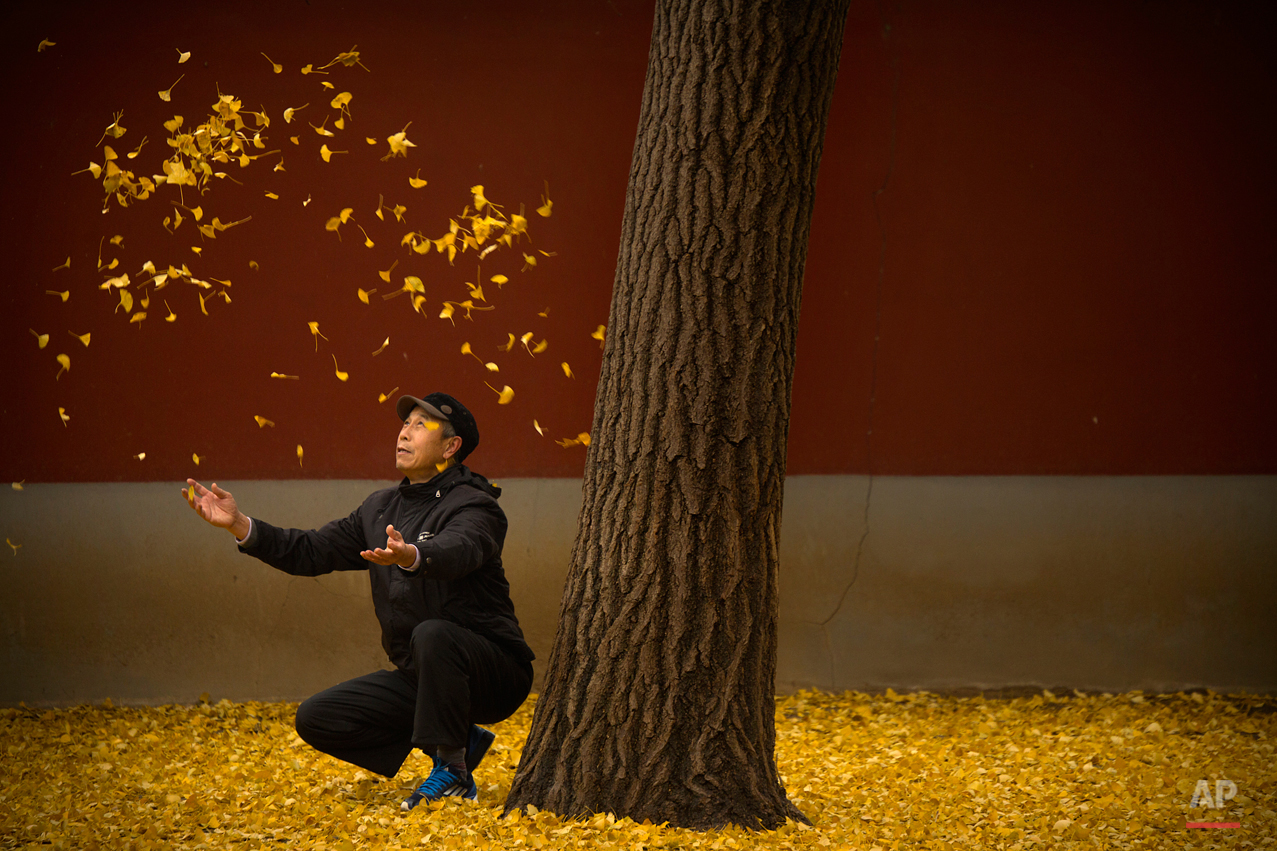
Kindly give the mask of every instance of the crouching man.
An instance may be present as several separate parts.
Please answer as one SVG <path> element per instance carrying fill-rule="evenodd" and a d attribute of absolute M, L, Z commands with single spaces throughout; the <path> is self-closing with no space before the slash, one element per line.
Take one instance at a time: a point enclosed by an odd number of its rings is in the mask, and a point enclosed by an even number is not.
<path fill-rule="evenodd" d="M 296 726 L 300 737 L 319 751 L 391 778 L 415 746 L 434 759 L 434 770 L 402 803 L 402 809 L 447 797 L 478 798 L 473 773 L 495 737 L 477 724 L 492 724 L 512 716 L 531 690 L 533 654 L 518 625 L 500 557 L 508 523 L 496 500 L 501 491 L 461 463 L 478 445 L 479 433 L 473 415 L 450 395 L 435 392 L 422 398 L 402 396 L 396 404 L 400 421 L 395 466 L 405 476 L 398 486 L 375 492 L 349 515 L 315 530 L 282 529 L 241 513 L 232 495 L 214 483 L 210 489 L 188 478 L 183 494 L 201 518 L 234 534 L 241 551 L 292 575 L 315 576 L 338 570 L 368 570 L 383 646 L 396 670 L 378 671 L 334 686 L 309 698 L 297 709 Z"/>

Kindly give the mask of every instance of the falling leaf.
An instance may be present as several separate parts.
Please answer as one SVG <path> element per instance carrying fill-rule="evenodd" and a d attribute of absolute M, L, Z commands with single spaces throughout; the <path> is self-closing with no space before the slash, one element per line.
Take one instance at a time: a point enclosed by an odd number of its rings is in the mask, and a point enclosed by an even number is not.
<path fill-rule="evenodd" d="M 371 354 L 374 356 L 378 355 L 388 347 L 390 340 L 388 336 L 384 341 L 382 345 L 375 351 Z"/>
<path fill-rule="evenodd" d="M 17 550 L 23 546 L 22 544 L 15 544 L 6 536 L 6 543 L 13 549 L 13 553 L 16 558 Z"/>
<path fill-rule="evenodd" d="M 331 155 L 348 153 L 348 151 L 333 151 L 329 149 L 326 144 L 321 146 L 320 154 L 322 159 L 326 162 L 330 162 Z"/>
<path fill-rule="evenodd" d="M 384 161 L 396 156 L 400 156 L 407 157 L 409 147 L 415 147 L 415 144 L 410 141 L 406 138 L 406 131 L 411 122 L 401 131 L 386 138 L 390 148 L 389 153 L 381 159 Z"/>
<path fill-rule="evenodd" d="M 497 348 L 504 351 L 508 352 L 512 350 L 514 344 L 516 339 L 514 333 L 509 333 L 509 338 L 507 343 L 503 346 L 498 346 Z"/>
<path fill-rule="evenodd" d="M 276 379 L 287 379 L 298 380 L 299 377 L 295 375 L 290 375 L 282 374 L 275 372 L 271 372 L 269 377 Z"/>
<path fill-rule="evenodd" d="M 265 193 L 265 197 L 271 199 L 277 200 L 280 197 L 275 193 L 267 191 Z"/>
<path fill-rule="evenodd" d="M 299 462 L 299 467 L 303 466 L 302 465 L 303 455 L 303 447 L 298 443 L 296 450 L 297 457 Z"/>
<path fill-rule="evenodd" d="M 186 52 L 183 52 L 175 48 L 179 53 L 178 64 L 182 64 L 189 60 L 191 55 L 190 51 Z"/>
<path fill-rule="evenodd" d="M 309 193 L 307 198 L 303 203 L 303 207 L 307 206 L 311 201 L 311 195 L 310 197 Z"/>
<path fill-rule="evenodd" d="M 368 145 L 374 146 L 378 144 L 378 140 L 373 137 L 366 137 L 365 140 Z"/>
<path fill-rule="evenodd" d="M 75 338 L 81 341 L 84 346 L 88 347 L 90 343 L 91 333 L 86 333 L 81 336 L 69 331 L 68 333 Z"/>
<path fill-rule="evenodd" d="M 536 267 L 537 263 L 536 257 L 527 253 L 523 253 L 523 256 L 525 263 L 521 270 L 522 271 L 526 271 L 527 269 Z"/>
<path fill-rule="evenodd" d="M 335 88 L 334 84 L 326 81 L 321 82 L 321 86 L 326 89 L 331 89 Z"/>
<path fill-rule="evenodd" d="M 566 377 L 570 378 L 574 378 L 574 375 L 568 363 L 562 361 L 561 366 Z"/>
<path fill-rule="evenodd" d="M 533 423 L 534 428 L 538 433 L 539 435 L 544 436 L 544 431 L 537 421 L 534 418 Z"/>
<path fill-rule="evenodd" d="M 276 63 L 272 60 L 263 52 L 261 54 L 272 66 L 273 72 L 276 74 L 282 73 L 283 67 L 281 64 Z"/>
<path fill-rule="evenodd" d="M 377 291 L 374 289 L 367 291 L 361 288 L 357 288 L 357 295 L 360 301 L 366 304 L 369 304 L 369 296 Z"/>
<path fill-rule="evenodd" d="M 63 372 L 69 372 L 70 364 L 70 359 L 68 355 L 64 354 L 60 354 L 56 356 L 56 360 L 60 365 L 61 367 L 54 379 L 57 380 Z"/>
<path fill-rule="evenodd" d="M 140 325 L 140 323 L 146 319 L 147 315 L 146 311 L 139 311 L 130 318 L 130 324 L 136 323 Z"/>
<path fill-rule="evenodd" d="M 37 47 L 37 52 L 42 52 L 48 47 L 55 46 L 56 42 L 51 41 L 48 39 L 42 39 Z"/>
<path fill-rule="evenodd" d="M 24 490 L 25 479 L 17 482 L 11 482 L 11 486 L 13 490 L 18 491 Z"/>
<path fill-rule="evenodd" d="M 62 269 L 66 269 L 70 267 L 71 259 L 69 255 L 63 265 L 61 265 L 51 270 L 55 272 Z"/>
<path fill-rule="evenodd" d="M 338 368 L 336 359 L 334 354 L 333 356 L 336 377 L 343 382 L 347 381 L 348 377 L 348 373 L 342 371 Z"/>
<path fill-rule="evenodd" d="M 365 246 L 369 248 L 374 248 L 374 243 L 369 236 L 366 231 L 362 226 L 357 224 L 357 227 L 364 233 L 365 237 Z"/>
<path fill-rule="evenodd" d="M 283 113 L 284 119 L 286 123 L 291 123 L 295 113 L 310 105 L 307 103 L 300 107 L 290 107 L 285 109 Z"/>
<path fill-rule="evenodd" d="M 589 434 L 584 432 L 579 434 L 576 438 L 569 438 L 555 441 L 564 448 L 569 448 L 578 445 L 589 446 L 590 442 L 590 438 Z"/>
<path fill-rule="evenodd" d="M 481 212 L 485 206 L 487 206 L 489 202 L 484 195 L 484 185 L 476 185 L 471 187 L 470 191 L 473 195 L 474 204 L 477 211 Z"/>
<path fill-rule="evenodd" d="M 537 315 L 541 317 L 548 317 L 550 312 L 550 308 L 548 305 L 544 310 L 540 311 Z"/>
<path fill-rule="evenodd" d="M 352 100 L 353 96 L 349 91 L 338 94 L 334 97 L 330 103 L 332 108 L 341 110 L 347 112 L 346 108 Z"/>
<path fill-rule="evenodd" d="M 145 460 L 146 454 L 144 451 L 133 456 L 136 459 L 140 461 Z"/>
<path fill-rule="evenodd" d="M 38 333 L 33 329 L 28 329 L 37 339 L 39 349 L 43 349 L 47 345 L 49 338 L 49 334 L 44 334 L 42 335 Z"/>
<path fill-rule="evenodd" d="M 409 183 L 412 188 L 424 188 L 427 184 L 427 180 L 419 178 L 419 168 L 416 177 L 409 178 Z"/>
<path fill-rule="evenodd" d="M 355 49 L 356 45 L 349 51 L 340 53 L 332 60 L 320 69 L 325 69 L 335 64 L 340 63 L 348 67 L 351 67 L 356 64 L 368 71 L 359 58 L 359 52 Z"/>
<path fill-rule="evenodd" d="M 208 456 L 200 456 L 194 453 L 193 452 L 192 459 L 196 466 L 198 466 L 203 458 L 206 458 Z"/>
<path fill-rule="evenodd" d="M 276 423 L 266 418 L 258 415 L 254 415 L 254 419 L 260 427 L 258 428 L 263 428 L 267 426 L 274 427 Z"/>
<path fill-rule="evenodd" d="M 326 116 L 320 126 L 310 125 L 319 135 L 330 137 L 334 137 L 336 135 L 325 128 L 327 118 Z"/>
<path fill-rule="evenodd" d="M 308 322 L 308 326 L 315 339 L 315 349 L 317 352 L 318 340 L 321 337 L 327 341 L 329 339 L 319 331 L 317 320 L 312 322 Z"/>
<path fill-rule="evenodd" d="M 169 315 L 164 320 L 168 322 L 172 322 L 176 320 L 177 316 L 168 305 L 165 300 L 165 306 L 169 311 Z"/>
<path fill-rule="evenodd" d="M 498 403 L 502 405 L 508 404 L 514 398 L 514 391 L 509 385 L 505 385 L 502 390 L 498 391 L 493 387 L 485 382 L 485 385 L 494 391 L 498 393 Z"/>
<path fill-rule="evenodd" d="M 398 391 L 399 387 L 397 386 L 387 393 L 383 393 L 379 394 L 378 400 L 379 404 L 384 402 L 388 399 L 392 397 L 394 393 Z"/>
<path fill-rule="evenodd" d="M 183 73 L 168 89 L 157 92 L 161 100 L 167 102 L 171 100 L 171 89 L 184 77 Z"/>
<path fill-rule="evenodd" d="M 603 348 L 605 336 L 605 325 L 599 325 L 596 330 L 590 336 L 600 342 L 600 348 Z"/>
<path fill-rule="evenodd" d="M 447 319 L 455 324 L 452 318 L 453 317 L 455 309 L 452 302 L 445 302 L 444 306 L 439 315 L 439 318 L 443 319 Z"/>
<path fill-rule="evenodd" d="M 494 362 L 487 362 L 483 364 L 489 372 L 499 372 L 499 366 Z"/>
<path fill-rule="evenodd" d="M 496 283 L 500 287 L 509 280 L 508 277 L 502 274 L 498 274 L 491 277 L 489 281 Z"/>
<path fill-rule="evenodd" d="M 534 355 L 542 353 L 548 348 L 548 340 L 544 339 L 540 342 L 531 348 L 530 353 Z"/>
<path fill-rule="evenodd" d="M 543 205 L 537 208 L 537 213 L 544 217 L 550 217 L 552 213 L 553 202 L 548 198 L 548 180 L 546 183 L 546 191 L 543 197 Z"/>
<path fill-rule="evenodd" d="M 256 271 L 260 269 L 259 265 L 256 261 L 250 260 L 249 265 L 250 269 Z"/>
<path fill-rule="evenodd" d="M 316 69 L 313 68 L 313 64 L 307 64 L 301 68 L 301 74 L 306 75 L 312 73 L 321 73 L 325 74 L 329 72 Z"/>
<path fill-rule="evenodd" d="M 396 259 L 390 268 L 384 271 L 379 271 L 378 274 L 386 283 L 390 283 L 390 274 L 397 265 L 398 261 Z"/>
<path fill-rule="evenodd" d="M 60 417 L 65 427 L 70 420 L 70 416 L 65 413 L 66 409 L 60 406 L 58 409 Z"/>

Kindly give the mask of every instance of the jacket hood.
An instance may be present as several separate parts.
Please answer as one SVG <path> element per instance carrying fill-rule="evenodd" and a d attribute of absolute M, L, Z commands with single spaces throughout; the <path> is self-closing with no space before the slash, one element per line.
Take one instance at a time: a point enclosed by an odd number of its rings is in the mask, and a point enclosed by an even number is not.
<path fill-rule="evenodd" d="M 483 476 L 471 470 L 463 464 L 458 464 L 436 475 L 426 482 L 413 484 L 405 477 L 398 486 L 401 491 L 414 492 L 438 491 L 446 493 L 456 487 L 469 487 L 474 488 L 496 499 L 500 496 L 502 489 L 491 483 Z"/>

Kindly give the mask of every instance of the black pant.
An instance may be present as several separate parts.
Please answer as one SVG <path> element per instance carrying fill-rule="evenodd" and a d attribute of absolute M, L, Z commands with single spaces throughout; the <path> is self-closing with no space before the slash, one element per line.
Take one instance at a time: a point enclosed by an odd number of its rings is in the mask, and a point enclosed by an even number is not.
<path fill-rule="evenodd" d="M 394 776 L 414 746 L 433 756 L 437 748 L 466 748 L 471 723 L 492 724 L 510 717 L 526 699 L 532 684 L 532 664 L 515 658 L 492 641 L 452 622 L 430 619 L 419 624 L 412 633 L 413 670 L 379 671 L 338 684 L 305 700 L 297 710 L 296 729 L 301 738 L 316 749 L 389 778 Z"/>

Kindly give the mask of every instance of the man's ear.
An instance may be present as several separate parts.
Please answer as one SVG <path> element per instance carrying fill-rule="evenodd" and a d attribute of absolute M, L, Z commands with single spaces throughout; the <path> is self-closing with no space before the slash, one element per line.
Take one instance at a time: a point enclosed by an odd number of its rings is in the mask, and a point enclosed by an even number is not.
<path fill-rule="evenodd" d="M 460 450 L 463 441 L 459 436 L 455 436 L 449 439 L 450 447 L 444 450 L 443 457 L 446 459 L 451 459 L 454 454 Z"/>

